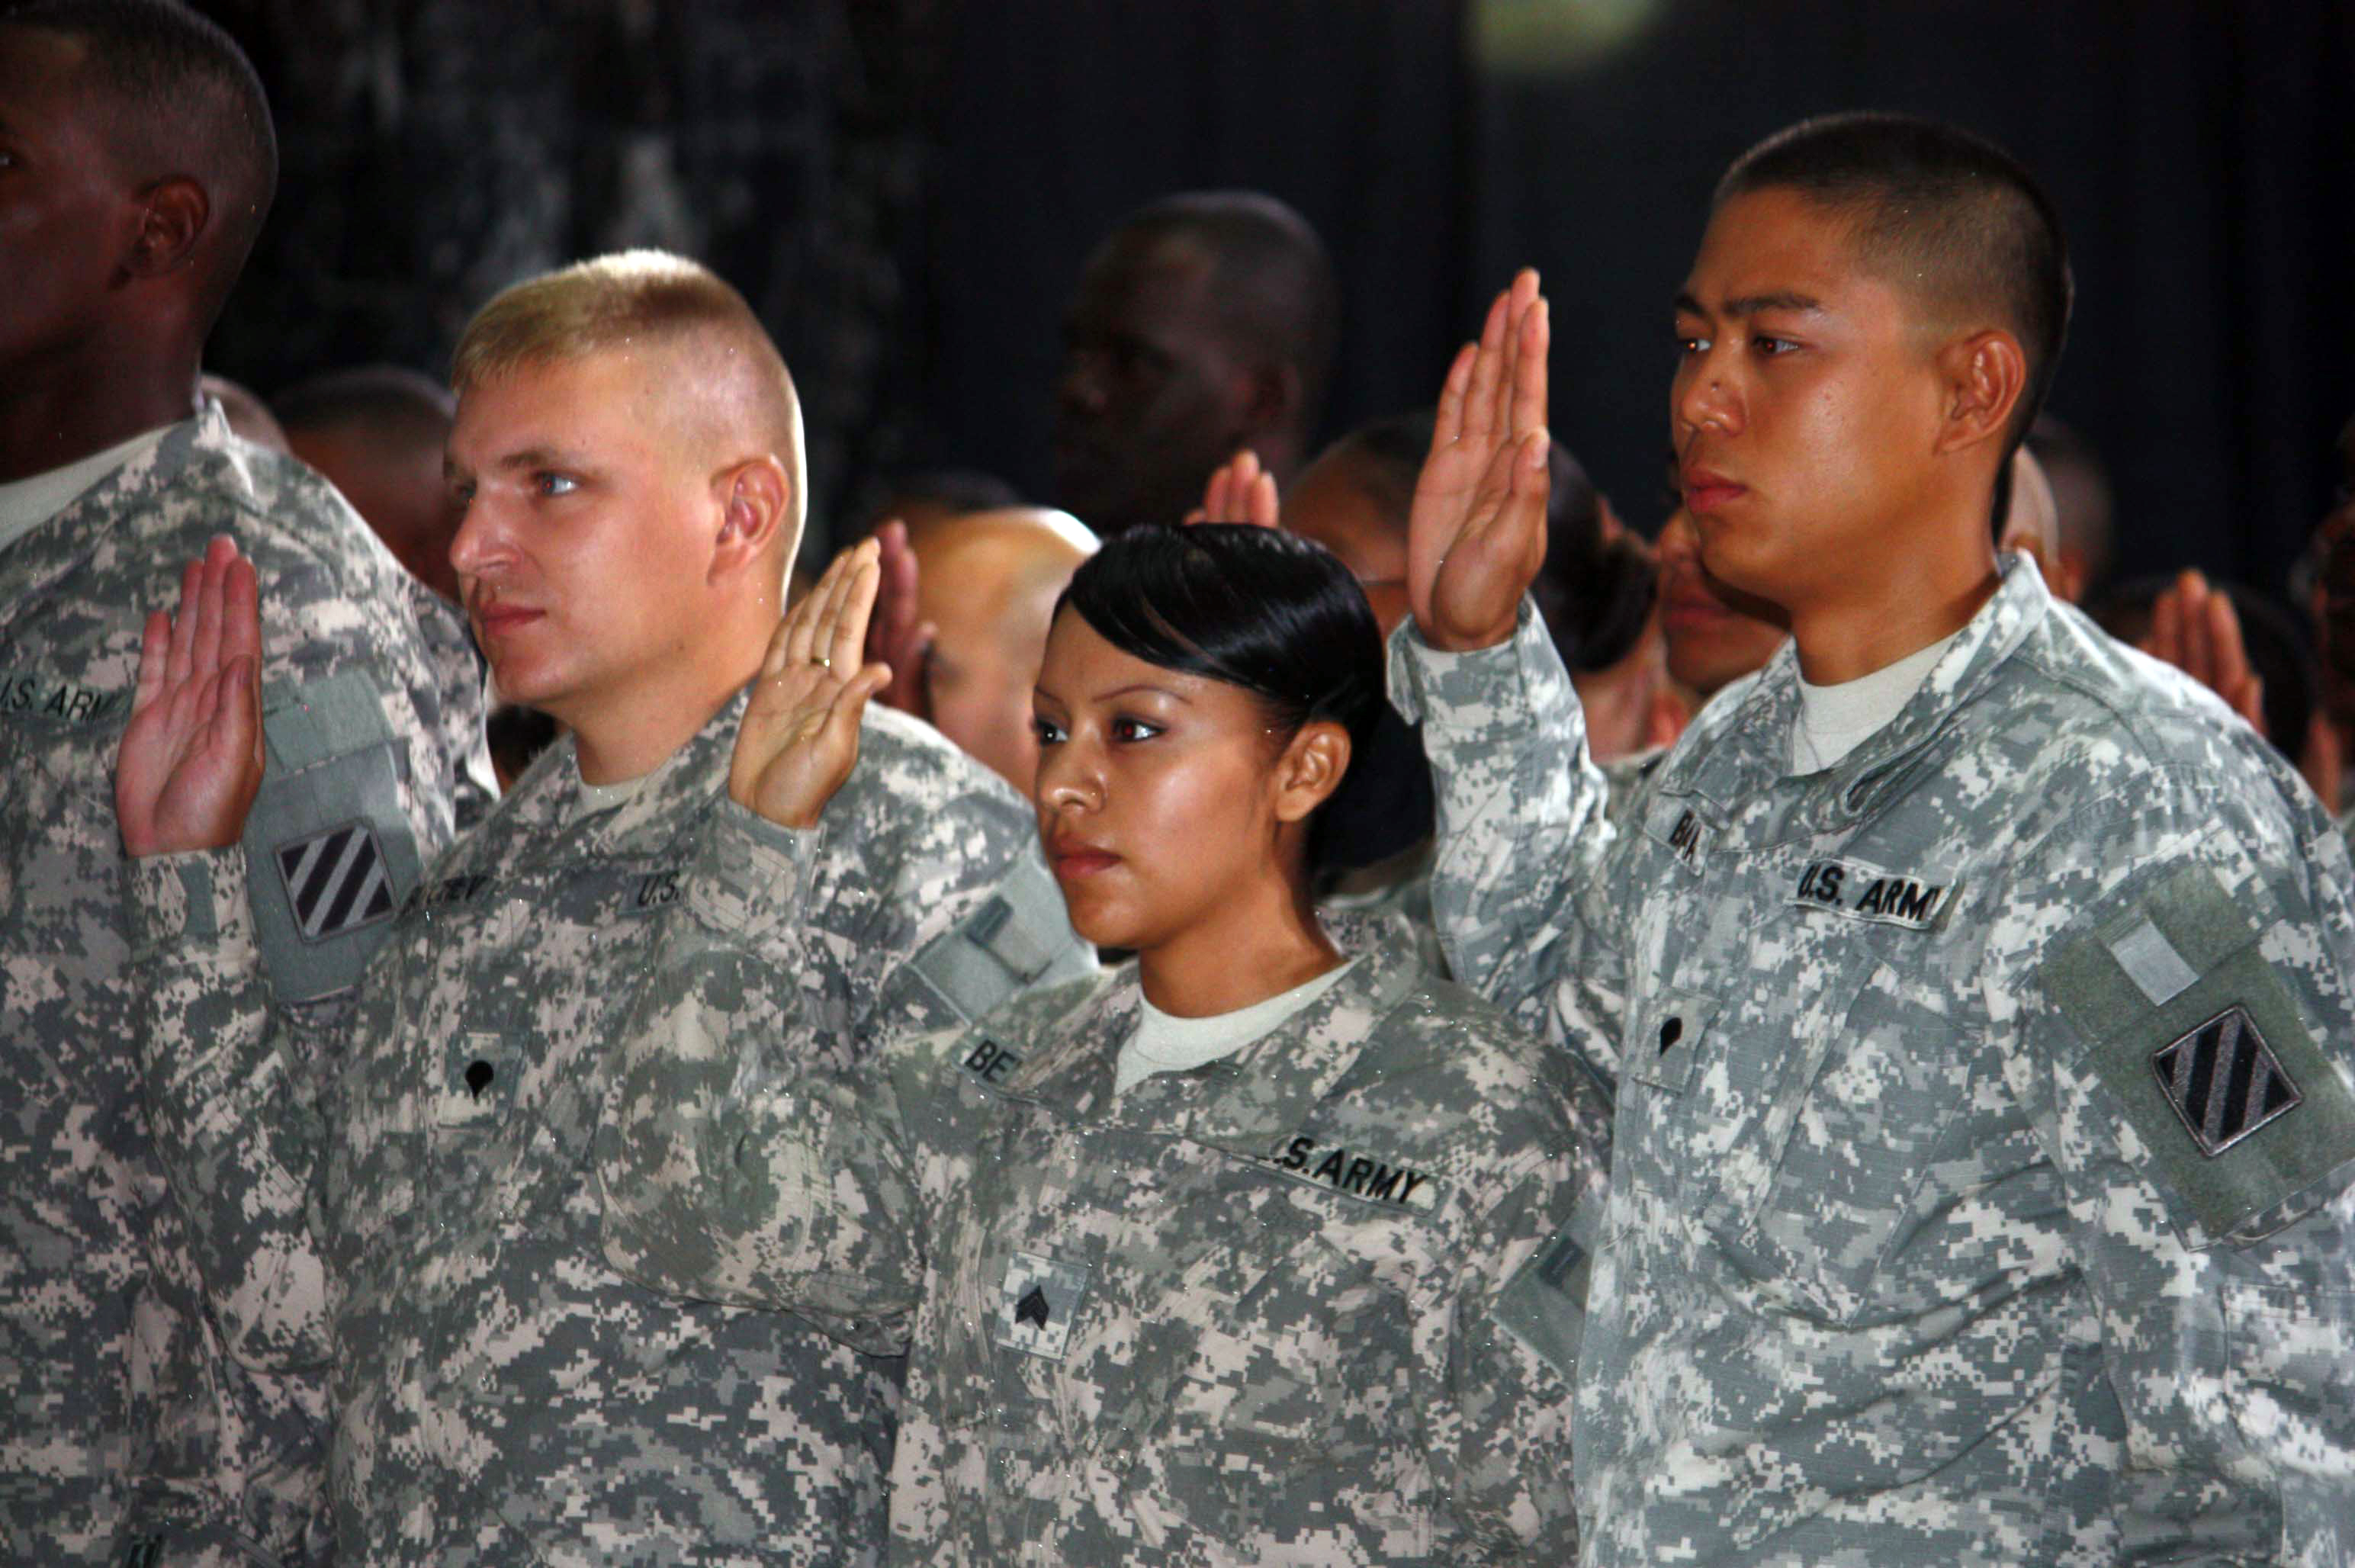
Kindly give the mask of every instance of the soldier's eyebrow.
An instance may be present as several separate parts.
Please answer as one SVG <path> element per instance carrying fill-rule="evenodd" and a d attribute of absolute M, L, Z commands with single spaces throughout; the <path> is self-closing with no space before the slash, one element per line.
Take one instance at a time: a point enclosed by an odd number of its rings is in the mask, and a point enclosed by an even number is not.
<path fill-rule="evenodd" d="M 1821 314 L 1825 308 L 1820 301 L 1812 296 L 1792 291 L 1780 291 L 1729 298 L 1718 314 L 1735 318 L 1746 317 L 1765 311 L 1783 311 L 1799 314 Z M 1679 292 L 1673 304 L 1676 314 L 1700 316 L 1712 315 L 1689 292 Z"/>
<path fill-rule="evenodd" d="M 582 460 L 547 446 L 532 446 L 504 454 L 495 461 L 493 467 L 498 470 L 511 472 L 549 467 L 583 467 Z"/>
<path fill-rule="evenodd" d="M 1179 692 L 1147 682 L 1139 682 L 1095 694 L 1093 700 L 1101 702 L 1140 692 L 1165 696 L 1179 702 L 1190 705 L 1192 700 Z"/>

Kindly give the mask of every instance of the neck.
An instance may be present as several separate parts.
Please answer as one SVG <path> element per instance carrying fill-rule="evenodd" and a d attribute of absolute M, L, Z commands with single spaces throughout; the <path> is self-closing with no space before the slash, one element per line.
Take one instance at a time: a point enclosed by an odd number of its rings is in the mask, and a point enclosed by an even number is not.
<path fill-rule="evenodd" d="M 588 711 L 549 711 L 576 731 L 576 759 L 582 782 L 594 786 L 620 783 L 649 774 L 687 745 L 758 671 L 766 639 L 740 653 L 731 643 L 730 658 L 709 657 L 669 677 L 643 679 L 623 697 L 596 697 L 582 705 Z"/>
<path fill-rule="evenodd" d="M 1971 539 L 1970 548 L 1903 549 L 1869 570 L 1849 573 L 1817 603 L 1790 605 L 1790 622 L 1802 676 L 1812 685 L 1835 685 L 1863 677 L 1955 634 L 1968 623 L 2001 586 L 1989 531 L 1981 521 L 1973 535 L 1966 529 L 1949 530 L 1945 537 Z M 1902 537 L 1908 542 L 1929 543 L 1923 534 L 1908 529 Z"/>
<path fill-rule="evenodd" d="M 196 409 L 198 371 L 195 354 L 159 356 L 150 347 L 134 352 L 95 351 L 77 357 L 75 362 L 26 374 L 0 373 L 0 482 L 11 482 L 58 469 L 155 429 L 187 420 Z"/>
<path fill-rule="evenodd" d="M 1240 898 L 1225 901 L 1212 917 L 1139 954 L 1140 979 L 1146 998 L 1165 1013 L 1186 1018 L 1211 1017 L 1249 1007 L 1305 984 L 1340 964 L 1341 956 L 1317 923 L 1304 878 L 1284 880 L 1270 879 Z"/>

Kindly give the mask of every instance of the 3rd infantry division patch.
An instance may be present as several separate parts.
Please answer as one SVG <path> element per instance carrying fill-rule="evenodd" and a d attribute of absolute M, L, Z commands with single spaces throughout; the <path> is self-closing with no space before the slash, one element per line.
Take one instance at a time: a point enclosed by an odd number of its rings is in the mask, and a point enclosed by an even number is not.
<path fill-rule="evenodd" d="M 388 868 L 373 831 L 364 822 L 355 821 L 282 845 L 274 852 L 299 933 L 305 943 L 321 943 L 391 915 L 395 903 Z"/>
<path fill-rule="evenodd" d="M 2237 1004 L 2158 1051 L 2151 1059 L 2164 1093 L 2203 1156 L 2211 1159 L 2300 1104 L 2303 1096 L 2260 1033 L 2247 1011 Z"/>

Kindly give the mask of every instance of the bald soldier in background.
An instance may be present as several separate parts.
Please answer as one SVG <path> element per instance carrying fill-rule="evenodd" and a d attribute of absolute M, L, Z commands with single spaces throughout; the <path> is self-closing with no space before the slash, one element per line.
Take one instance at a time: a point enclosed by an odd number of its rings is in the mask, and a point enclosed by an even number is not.
<path fill-rule="evenodd" d="M 273 777 L 249 817 L 248 844 L 260 862 L 340 837 L 347 855 L 256 884 L 254 939 L 239 958 L 247 1019 L 209 1008 L 171 1019 L 189 1031 L 255 1021 L 265 986 L 282 1006 L 286 1071 L 300 1078 L 330 1067 L 322 1050 L 393 904 L 447 841 L 466 791 L 462 750 L 481 745 L 474 697 L 438 683 L 417 618 L 434 613 L 336 494 L 305 468 L 233 435 L 219 403 L 197 397 L 200 350 L 264 220 L 277 174 L 268 107 L 249 63 L 220 31 L 176 5 L 53 0 L 0 16 L 0 131 L 9 220 L 0 229 L 0 1558 L 16 1564 L 299 1563 L 320 1546 L 325 1392 L 316 1366 L 262 1371 L 234 1353 L 211 1321 L 142 1098 L 122 969 L 135 932 L 122 896 L 124 845 L 110 804 L 147 607 L 172 595 L 183 562 L 217 533 L 234 537 L 269 587 L 272 612 L 254 653 Z"/>
<path fill-rule="evenodd" d="M 1393 697 L 1422 718 L 1442 802 L 1433 904 L 1459 976 L 1558 1039 L 1599 1024 L 1616 1049 L 1613 1191 L 1598 1249 L 1560 1259 L 1563 1282 L 1586 1282 L 1576 1431 L 1582 1557 L 1592 1564 L 2346 1563 L 2355 1502 L 2355 866 L 2287 763 L 2196 684 L 2117 644 L 2048 593 L 2030 561 L 1994 551 L 1994 487 L 2052 377 L 2071 301 L 2057 215 L 2016 162 L 1963 132 L 1896 115 L 1806 122 L 1752 150 L 1725 176 L 1674 315 L 1680 351 L 1670 406 L 1684 495 L 1711 574 L 1787 612 L 1793 643 L 1700 714 L 1619 826 L 1605 819 L 1574 695 L 1524 605 L 1542 508 L 1545 313 L 1529 277 L 1490 316 L 1489 336 L 1522 335 L 1517 391 L 1451 380 L 1411 540 L 1415 624 L 1394 638 Z M 1452 527 L 1475 485 L 1493 503 Z"/>
<path fill-rule="evenodd" d="M 1055 602 L 1079 564 L 1096 548 L 1094 537 L 1071 515 L 1045 508 L 1014 507 L 936 518 L 916 528 L 890 522 L 878 534 L 883 594 L 868 644 L 871 656 L 890 665 L 894 679 L 879 695 L 889 705 L 930 722 L 959 748 L 1026 794 L 1033 783 L 1038 760 L 1031 701 Z"/>
<path fill-rule="evenodd" d="M 162 1020 L 136 1041 L 160 1141 L 185 1189 L 213 1311 L 245 1360 L 331 1371 L 336 1414 L 332 1497 L 346 1563 L 872 1564 L 879 1549 L 898 1364 L 858 1356 L 788 1317 L 656 1296 L 605 1266 L 600 1197 L 584 1177 L 612 1087 L 610 1049 L 642 983 L 654 918 L 683 896 L 691 845 L 718 845 L 719 882 L 751 864 L 750 814 L 727 798 L 739 726 L 756 741 L 781 716 L 745 699 L 775 629 L 805 503 L 800 407 L 783 362 L 741 295 L 693 261 L 633 251 L 517 283 L 482 309 L 457 347 L 448 474 L 464 516 L 452 555 L 498 688 L 570 727 L 399 912 L 343 1033 L 342 1071 L 314 1093 L 288 1077 L 251 976 L 252 908 L 273 869 L 229 849 L 259 764 L 241 697 L 254 589 L 241 563 L 217 549 L 169 632 L 154 631 L 123 763 L 126 823 L 144 812 L 180 826 L 141 839 L 130 891 L 145 932 L 133 978 Z M 885 1035 L 959 1022 L 1036 977 L 1083 966 L 1018 796 L 922 727 L 886 712 L 865 724 L 863 758 L 797 888 L 759 890 L 776 919 L 746 959 L 792 973 L 801 1028 L 751 1001 L 732 1020 L 747 1081 L 783 1082 L 805 1064 L 852 1065 Z"/>

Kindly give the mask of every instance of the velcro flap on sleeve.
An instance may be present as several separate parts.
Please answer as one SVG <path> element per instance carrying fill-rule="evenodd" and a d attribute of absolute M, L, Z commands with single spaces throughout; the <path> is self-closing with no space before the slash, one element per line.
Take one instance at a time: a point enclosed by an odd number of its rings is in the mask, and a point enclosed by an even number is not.
<path fill-rule="evenodd" d="M 364 674 L 350 670 L 297 688 L 273 688 L 265 705 L 264 730 L 270 764 L 244 834 L 248 891 L 256 938 L 274 990 L 282 1002 L 306 1002 L 350 989 L 390 932 L 394 915 L 421 877 L 421 855 L 400 796 L 398 748 L 376 689 Z"/>
<path fill-rule="evenodd" d="M 1072 933 L 1061 895 L 1035 852 L 1021 856 L 996 891 L 963 923 L 930 943 L 911 962 L 917 973 L 968 1022 L 978 1021 L 1021 990 L 1076 976 L 1092 966 L 1092 957 Z"/>
<path fill-rule="evenodd" d="M 2147 1174 L 2173 1199 L 2190 1245 L 2213 1245 L 2286 1224 L 2333 1194 L 2333 1177 L 2355 1160 L 2355 1094 L 2318 1044 L 2308 1023 L 2315 1014 L 2260 949 L 2261 924 L 2211 869 L 2197 865 L 2170 875 L 2083 935 L 2063 944 L 2037 973 L 2042 987 L 2091 1045 L 2086 1063 L 2119 1103 L 2147 1154 Z"/>
<path fill-rule="evenodd" d="M 1501 1291 L 1491 1315 L 1497 1324 L 1567 1380 L 1575 1383 L 1578 1355 L 1584 1325 L 1593 1238 L 1582 1211 L 1546 1241 Z"/>

